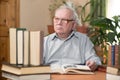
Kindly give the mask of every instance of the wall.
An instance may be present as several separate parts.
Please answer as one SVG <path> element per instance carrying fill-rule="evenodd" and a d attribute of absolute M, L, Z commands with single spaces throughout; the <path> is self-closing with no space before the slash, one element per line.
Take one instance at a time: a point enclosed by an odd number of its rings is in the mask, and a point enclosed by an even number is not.
<path fill-rule="evenodd" d="M 51 0 L 20 0 L 20 27 L 25 27 L 29 30 L 43 30 L 45 33 L 46 36 L 48 34 L 47 29 L 47 25 L 52 24 L 51 21 L 52 23 L 50 16 L 50 14 L 48 8 Z M 87 1 L 90 1 L 88 0 L 72 0 L 73 2 L 77 4 L 77 3 L 82 4 L 83 4 Z"/>

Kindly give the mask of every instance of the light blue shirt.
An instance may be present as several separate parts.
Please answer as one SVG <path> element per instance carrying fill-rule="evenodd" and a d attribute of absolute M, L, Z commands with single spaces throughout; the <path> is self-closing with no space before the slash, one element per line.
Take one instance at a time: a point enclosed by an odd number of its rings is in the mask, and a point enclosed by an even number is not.
<path fill-rule="evenodd" d="M 56 33 L 51 34 L 45 37 L 44 40 L 44 55 L 43 53 L 44 64 L 48 65 L 55 64 L 60 64 L 58 65 L 67 64 L 86 64 L 84 63 L 88 60 L 93 60 L 98 64 L 96 65 L 100 65 L 101 64 L 101 60 L 100 59 L 96 54 L 95 52 L 93 43 L 90 41 L 89 37 L 86 36 L 86 35 L 79 32 L 73 31 L 69 37 L 67 39 L 63 40 L 59 39 L 56 34 Z"/>

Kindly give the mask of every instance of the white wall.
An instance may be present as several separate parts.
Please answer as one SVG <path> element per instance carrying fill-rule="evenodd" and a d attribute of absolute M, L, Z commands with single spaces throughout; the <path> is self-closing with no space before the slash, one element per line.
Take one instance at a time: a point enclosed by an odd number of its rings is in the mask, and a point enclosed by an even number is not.
<path fill-rule="evenodd" d="M 47 29 L 47 25 L 52 24 L 51 21 L 52 23 L 50 16 L 48 8 L 51 0 L 20 0 L 20 27 L 25 27 L 29 30 L 43 30 L 45 33 L 46 36 L 48 34 Z M 88 0 L 71 0 L 76 3 L 83 4 L 87 1 L 90 1 Z"/>
<path fill-rule="evenodd" d="M 47 0 L 20 0 L 20 27 L 25 27 L 30 30 L 41 30 L 45 31 L 45 34 L 47 34 L 47 25 L 50 24 L 51 24 L 49 18 L 50 20 L 49 16 L 48 5 L 49 1 Z"/>

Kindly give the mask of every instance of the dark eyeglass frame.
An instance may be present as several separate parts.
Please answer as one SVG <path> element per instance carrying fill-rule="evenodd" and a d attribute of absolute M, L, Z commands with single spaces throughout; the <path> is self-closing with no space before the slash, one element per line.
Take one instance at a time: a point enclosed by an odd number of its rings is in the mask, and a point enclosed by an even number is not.
<path fill-rule="evenodd" d="M 63 23 L 67 24 L 72 21 L 75 21 L 72 19 L 66 19 L 55 17 L 54 16 L 54 20 L 55 22 L 59 22 L 59 21 Z"/>

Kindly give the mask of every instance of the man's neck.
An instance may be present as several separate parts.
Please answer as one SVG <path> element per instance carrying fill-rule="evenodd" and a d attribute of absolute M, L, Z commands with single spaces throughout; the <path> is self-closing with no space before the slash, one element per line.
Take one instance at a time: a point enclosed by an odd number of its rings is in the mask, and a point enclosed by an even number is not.
<path fill-rule="evenodd" d="M 72 32 L 68 33 L 67 34 L 65 33 L 60 33 L 56 35 L 61 39 L 63 39 L 63 40 L 68 38 Z"/>
<path fill-rule="evenodd" d="M 57 34 L 60 39 L 65 39 L 71 34 L 67 34 L 61 33 L 62 34 Z"/>

